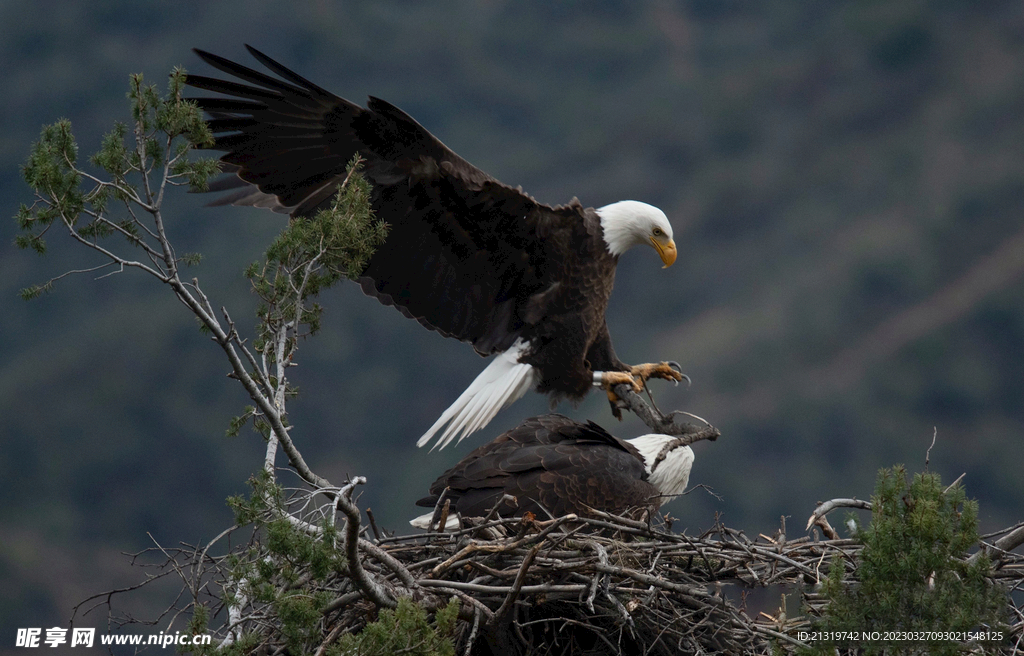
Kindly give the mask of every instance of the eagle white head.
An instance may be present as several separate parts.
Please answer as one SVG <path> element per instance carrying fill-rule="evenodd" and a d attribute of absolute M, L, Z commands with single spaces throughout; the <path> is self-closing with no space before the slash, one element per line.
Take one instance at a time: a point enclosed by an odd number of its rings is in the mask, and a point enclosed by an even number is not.
<path fill-rule="evenodd" d="M 653 206 L 639 201 L 627 200 L 607 205 L 596 210 L 601 222 L 604 240 L 610 253 L 615 256 L 619 256 L 631 247 L 644 244 L 652 246 L 658 253 L 666 268 L 675 262 L 677 254 L 672 228 L 664 212 Z"/>
<path fill-rule="evenodd" d="M 658 489 L 662 496 L 659 504 L 669 502 L 686 490 L 695 454 L 689 446 L 678 443 L 678 438 L 662 434 L 649 434 L 626 440 L 641 452 L 648 475 L 648 481 Z M 664 450 L 664 458 L 658 460 Z"/>

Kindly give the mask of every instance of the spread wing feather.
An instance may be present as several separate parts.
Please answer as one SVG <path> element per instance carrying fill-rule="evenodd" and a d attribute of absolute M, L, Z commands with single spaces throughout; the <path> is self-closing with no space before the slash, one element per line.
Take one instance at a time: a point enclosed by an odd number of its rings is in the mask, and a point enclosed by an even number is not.
<path fill-rule="evenodd" d="M 574 253 L 569 246 L 588 240 L 582 207 L 577 203 L 554 208 L 539 203 L 519 190 L 508 187 L 462 159 L 396 106 L 371 96 L 366 109 L 328 92 L 247 45 L 250 54 L 278 78 L 203 51 L 195 51 L 207 63 L 236 80 L 188 75 L 187 84 L 222 95 L 193 99 L 210 117 L 209 123 L 230 178 L 212 188 L 231 192 L 216 203 L 265 207 L 297 217 L 311 214 L 329 203 L 346 173 L 346 165 L 357 152 L 365 160 L 364 173 L 373 185 L 372 205 L 377 217 L 390 224 L 387 241 L 370 260 L 359 281 L 364 291 L 437 332 L 472 343 L 478 352 L 486 354 L 509 349 L 528 323 L 536 322 L 551 299 L 545 296 L 574 258 L 585 255 L 582 246 Z"/>

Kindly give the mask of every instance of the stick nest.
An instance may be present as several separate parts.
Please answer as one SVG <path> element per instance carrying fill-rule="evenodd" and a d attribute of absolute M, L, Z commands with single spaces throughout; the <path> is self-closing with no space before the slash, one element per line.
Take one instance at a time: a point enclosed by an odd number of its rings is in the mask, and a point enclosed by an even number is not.
<path fill-rule="evenodd" d="M 747 654 L 794 653 L 811 645 L 799 639 L 827 602 L 818 592 L 836 555 L 852 570 L 862 547 L 858 540 L 809 537 L 787 540 L 784 524 L 774 536 L 751 537 L 720 524 L 698 537 L 672 532 L 671 517 L 650 521 L 597 513 L 586 518 L 574 515 L 543 521 L 530 517 L 487 521 L 452 532 L 370 538 L 368 526 L 359 529 L 358 565 L 317 580 L 301 570 L 298 582 L 274 581 L 285 588 L 301 585 L 312 593 L 329 593 L 333 600 L 321 609 L 310 653 L 327 654 L 345 634 L 359 634 L 385 608 L 406 596 L 433 613 L 457 598 L 460 609 L 453 635 L 457 654 Z M 212 557 L 207 546 L 151 549 L 169 559 L 156 567 L 187 582 L 178 612 L 200 603 L 208 606 L 212 620 L 214 641 L 230 645 L 243 634 L 260 634 L 260 647 L 248 653 L 291 654 L 273 604 L 239 596 L 232 555 Z M 1016 654 L 1024 632 L 1018 593 L 1004 647 L 962 643 L 963 652 Z M 1024 556 L 1004 552 L 991 577 L 1011 589 L 1024 589 Z M 800 593 L 789 606 L 797 617 L 786 616 L 784 592 Z M 263 537 L 255 530 L 246 547 L 258 546 Z M 751 591 L 767 588 L 770 592 L 748 600 Z M 373 590 L 359 583 L 367 578 L 375 582 Z M 224 600 L 233 591 L 234 608 Z"/>

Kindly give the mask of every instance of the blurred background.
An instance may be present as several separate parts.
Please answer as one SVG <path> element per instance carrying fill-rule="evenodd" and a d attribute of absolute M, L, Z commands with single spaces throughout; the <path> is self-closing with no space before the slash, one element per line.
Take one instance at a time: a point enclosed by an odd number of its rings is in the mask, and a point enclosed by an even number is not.
<path fill-rule="evenodd" d="M 676 359 L 693 380 L 692 388 L 652 382 L 659 406 L 693 411 L 722 429 L 719 442 L 699 444 L 691 482 L 709 485 L 721 499 L 699 489 L 665 507 L 690 534 L 722 521 L 751 535 L 775 532 L 783 515 L 795 538 L 818 500 L 871 494 L 878 469 L 900 463 L 921 472 L 934 433 L 929 467 L 950 483 L 959 476 L 979 504 L 983 532 L 1024 520 L 1024 4 L 1009 1 L 820 3 L 809 0 L 762 3 L 716 0 L 617 2 L 221 2 L 140 3 L 117 0 L 71 3 L 44 1 L 0 3 L 0 207 L 7 217 L 33 198 L 18 172 L 42 124 L 71 118 L 83 156 L 92 153 L 114 120 L 127 121 L 127 76 L 139 72 L 162 87 L 173 65 L 210 74 L 189 49 L 196 46 L 250 64 L 242 43 L 250 43 L 323 87 L 361 103 L 371 93 L 405 109 L 468 161 L 549 203 L 643 200 L 663 208 L 674 224 L 680 260 L 668 271 L 644 248 L 623 257 L 608 317 L 618 354 L 627 362 Z M 65 278 L 45 297 L 24 303 L 17 290 L 100 261 L 53 230 L 46 258 L 14 248 L 14 220 L 0 221 L 0 323 L 6 354 L 0 361 L 0 651 L 11 648 L 16 627 L 67 625 L 72 606 L 90 595 L 135 584 L 146 576 L 123 555 L 154 544 L 205 543 L 232 523 L 225 497 L 247 491 L 245 480 L 262 465 L 264 443 L 251 431 L 226 439 L 227 422 L 249 402 L 217 349 L 168 290 L 139 273 Z M 467 346 L 426 331 L 345 284 L 320 299 L 328 309 L 321 335 L 302 344 L 293 376 L 302 393 L 289 405 L 297 443 L 313 469 L 337 482 L 349 474 L 368 477 L 361 501 L 384 527 L 404 531 L 430 481 L 471 449 L 547 406 L 543 397 L 531 393 L 466 442 L 437 454 L 415 448 L 413 443 L 486 364 Z M 281 216 L 259 210 L 202 207 L 205 199 L 181 193 L 169 198 L 165 215 L 178 250 L 204 253 L 196 274 L 215 305 L 227 305 L 244 333 L 256 304 L 241 273 L 283 226 Z M 647 432 L 635 418 L 617 423 L 596 393 L 577 409 L 563 404 L 557 411 L 598 422 L 623 438 Z M 135 616 L 153 615 L 172 601 L 168 587 L 121 600 Z M 103 627 L 102 612 L 77 623 Z"/>

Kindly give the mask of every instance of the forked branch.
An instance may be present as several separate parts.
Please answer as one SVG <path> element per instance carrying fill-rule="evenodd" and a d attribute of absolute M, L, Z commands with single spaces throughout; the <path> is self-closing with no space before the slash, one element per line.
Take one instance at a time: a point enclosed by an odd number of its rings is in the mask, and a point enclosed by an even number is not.
<path fill-rule="evenodd" d="M 720 431 L 705 420 L 692 414 L 680 411 L 675 411 L 665 414 L 648 403 L 627 384 L 620 384 L 613 388 L 621 403 L 649 427 L 657 433 L 679 437 L 678 443 L 687 445 L 703 440 L 715 441 L 721 435 Z M 681 417 L 689 417 L 702 422 L 703 426 L 681 421 Z"/>

